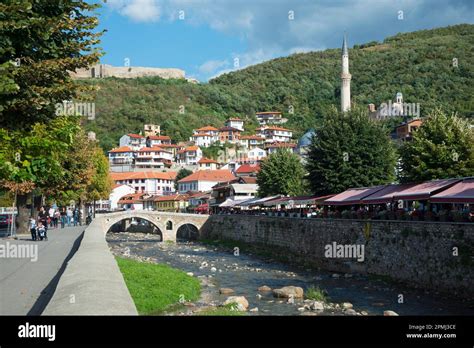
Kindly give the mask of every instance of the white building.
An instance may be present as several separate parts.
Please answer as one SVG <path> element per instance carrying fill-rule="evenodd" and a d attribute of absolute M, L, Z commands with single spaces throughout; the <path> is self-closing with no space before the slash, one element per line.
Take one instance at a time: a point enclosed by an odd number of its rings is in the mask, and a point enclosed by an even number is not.
<path fill-rule="evenodd" d="M 217 170 L 218 168 L 219 163 L 217 161 L 202 157 L 198 162 L 198 169 L 201 170 Z"/>
<path fill-rule="evenodd" d="M 244 131 L 244 122 L 242 119 L 236 118 L 228 118 L 230 119 L 226 120 L 225 125 L 226 126 L 235 128 L 241 131 Z"/>
<path fill-rule="evenodd" d="M 146 138 L 143 136 L 136 134 L 131 133 L 129 134 L 123 135 L 120 139 L 119 143 L 120 147 L 129 146 L 132 150 L 137 151 L 146 145 Z"/>
<path fill-rule="evenodd" d="M 135 193 L 135 191 L 131 186 L 122 184 L 117 184 L 119 185 L 115 185 L 111 192 L 109 196 L 109 204 L 110 210 L 116 210 L 118 207 L 118 202 L 120 198 L 126 195 Z"/>
<path fill-rule="evenodd" d="M 177 172 L 123 172 L 121 173 L 109 173 L 112 179 L 116 185 L 127 185 L 132 187 L 136 193 L 144 193 L 152 195 L 167 195 L 175 192 L 174 183 Z"/>
<path fill-rule="evenodd" d="M 197 143 L 199 142 L 203 144 L 202 147 L 207 147 L 212 144 L 218 141 L 219 139 L 219 130 L 216 128 L 212 126 L 206 126 L 198 129 L 193 130 L 193 135 L 190 139 L 190 141 L 194 141 L 197 146 L 202 146 Z M 194 137 L 197 135 L 203 135 L 207 138 L 205 139 L 196 139 L 200 137 Z"/>
<path fill-rule="evenodd" d="M 150 136 L 159 136 L 161 132 L 160 125 L 150 124 L 145 124 L 144 127 L 144 133 L 145 137 Z"/>
<path fill-rule="evenodd" d="M 160 147 L 145 147 L 136 152 L 137 154 L 135 160 L 135 168 L 141 169 L 144 168 L 152 168 L 156 169 L 159 168 L 170 167 L 172 163 L 173 157 L 172 152 L 164 150 Z"/>
<path fill-rule="evenodd" d="M 178 164 L 191 165 L 197 165 L 198 161 L 202 158 L 202 153 L 201 149 L 197 146 L 189 146 L 184 149 L 177 152 L 177 162 Z"/>
<path fill-rule="evenodd" d="M 178 181 L 178 189 L 180 193 L 185 193 L 189 191 L 210 191 L 215 184 L 222 182 L 226 182 L 235 179 L 235 176 L 228 170 L 200 170 Z"/>
<path fill-rule="evenodd" d="M 297 145 L 294 143 L 280 143 L 276 142 L 278 143 L 267 144 L 266 149 L 268 153 L 268 155 L 270 155 L 276 152 L 280 149 L 284 149 L 291 152 L 296 152 Z"/>
<path fill-rule="evenodd" d="M 195 145 L 200 146 L 198 147 L 203 147 L 207 148 L 208 147 L 215 142 L 215 137 L 208 133 L 202 133 L 198 134 L 194 134 L 190 137 L 190 141 L 193 141 Z"/>
<path fill-rule="evenodd" d="M 146 146 L 148 147 L 152 147 L 161 145 L 165 144 L 167 145 L 171 145 L 171 138 L 168 136 L 155 135 L 151 135 L 146 137 Z"/>
<path fill-rule="evenodd" d="M 268 125 L 280 125 L 285 123 L 288 121 L 287 119 L 282 117 L 282 113 L 280 112 L 275 112 L 271 111 L 269 112 L 258 112 L 256 113 L 256 117 L 258 121 L 261 126 Z"/>
<path fill-rule="evenodd" d="M 130 166 L 132 165 L 134 161 L 134 152 L 130 147 L 126 146 L 124 146 L 117 148 L 113 149 L 108 152 L 109 162 L 110 166 Z"/>
<path fill-rule="evenodd" d="M 261 136 L 255 135 L 251 135 L 249 136 L 241 136 L 240 139 L 240 144 L 244 147 L 251 149 L 262 146 L 265 142 L 265 138 Z"/>
<path fill-rule="evenodd" d="M 288 129 L 280 127 L 274 126 L 265 126 L 257 128 L 258 135 L 265 138 L 265 142 L 267 143 L 280 142 L 288 142 L 291 140 L 292 136 L 292 131 Z"/>

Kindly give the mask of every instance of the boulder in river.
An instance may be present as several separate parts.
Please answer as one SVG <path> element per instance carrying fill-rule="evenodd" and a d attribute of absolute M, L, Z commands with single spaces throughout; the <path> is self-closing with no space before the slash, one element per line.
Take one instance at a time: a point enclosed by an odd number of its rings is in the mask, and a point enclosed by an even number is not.
<path fill-rule="evenodd" d="M 244 296 L 230 296 L 224 301 L 223 305 L 236 304 L 237 310 L 242 311 L 246 311 L 248 308 L 249 304 L 247 300 Z"/>
<path fill-rule="evenodd" d="M 234 290 L 230 288 L 220 288 L 219 291 L 220 294 L 230 294 L 234 293 Z"/>
<path fill-rule="evenodd" d="M 324 306 L 323 302 L 319 301 L 314 301 L 314 302 L 310 304 L 310 309 L 316 311 L 320 311 L 318 312 L 324 311 Z"/>
<path fill-rule="evenodd" d="M 291 286 L 287 286 L 282 288 L 273 290 L 273 296 L 279 298 L 291 298 L 289 297 L 296 298 L 303 298 L 304 294 L 304 290 L 300 287 Z"/>
<path fill-rule="evenodd" d="M 383 312 L 384 316 L 397 316 L 399 315 L 395 312 L 390 310 L 386 310 Z"/>
<path fill-rule="evenodd" d="M 260 287 L 259 286 L 258 291 L 265 292 L 271 291 L 273 290 L 269 287 L 265 285 Z"/>
<path fill-rule="evenodd" d="M 345 303 L 342 303 L 342 308 L 345 309 L 349 309 L 353 308 L 353 307 L 352 303 L 347 302 L 343 302 Z"/>

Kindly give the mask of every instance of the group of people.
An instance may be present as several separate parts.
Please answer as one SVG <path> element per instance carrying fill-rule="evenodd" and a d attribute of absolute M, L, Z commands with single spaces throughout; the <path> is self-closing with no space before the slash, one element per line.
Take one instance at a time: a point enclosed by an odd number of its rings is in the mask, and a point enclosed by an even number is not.
<path fill-rule="evenodd" d="M 30 229 L 32 240 L 48 240 L 47 233 L 48 229 L 58 228 L 60 223 L 62 229 L 68 226 L 68 227 L 81 225 L 81 212 L 79 208 L 63 207 L 62 209 L 51 207 L 47 210 L 41 206 L 36 219 L 33 215 L 30 219 Z"/>

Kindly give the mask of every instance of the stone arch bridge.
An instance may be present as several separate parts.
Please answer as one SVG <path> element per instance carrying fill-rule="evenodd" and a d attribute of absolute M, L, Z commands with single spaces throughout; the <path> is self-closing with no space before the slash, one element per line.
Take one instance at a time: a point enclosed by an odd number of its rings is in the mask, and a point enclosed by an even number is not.
<path fill-rule="evenodd" d="M 161 232 L 163 237 L 163 241 L 176 241 L 178 229 L 182 226 L 187 225 L 193 225 L 199 232 L 208 219 L 209 215 L 178 213 L 156 211 L 136 210 L 129 210 L 120 212 L 97 214 L 95 219 L 102 224 L 102 227 L 105 233 L 115 224 L 121 221 L 124 221 L 129 224 L 132 218 L 137 218 L 147 220 L 158 228 Z"/>

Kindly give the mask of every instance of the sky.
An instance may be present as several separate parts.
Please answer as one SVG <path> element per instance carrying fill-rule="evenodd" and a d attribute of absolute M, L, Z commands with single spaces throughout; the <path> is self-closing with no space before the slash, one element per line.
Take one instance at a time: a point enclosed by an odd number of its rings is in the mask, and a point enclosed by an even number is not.
<path fill-rule="evenodd" d="M 186 76 L 204 82 L 221 74 L 272 59 L 297 53 L 341 47 L 343 34 L 347 33 L 349 47 L 374 40 L 381 41 L 386 37 L 399 33 L 463 23 L 474 24 L 474 0 L 107 0 L 97 12 L 100 22 L 99 29 L 107 29 L 100 44 L 106 54 L 100 59 L 102 63 L 123 67 L 127 63 L 132 66 L 185 69 Z"/>

